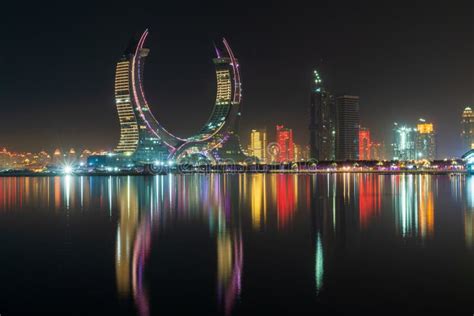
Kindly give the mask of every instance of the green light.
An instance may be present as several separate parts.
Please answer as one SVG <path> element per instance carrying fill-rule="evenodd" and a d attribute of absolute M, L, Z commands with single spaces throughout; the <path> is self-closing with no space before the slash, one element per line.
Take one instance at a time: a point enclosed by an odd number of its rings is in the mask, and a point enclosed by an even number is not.
<path fill-rule="evenodd" d="M 315 276 L 316 288 L 316 292 L 319 293 L 322 288 L 323 284 L 324 272 L 324 257 L 322 243 L 319 232 L 316 241 L 315 262 Z"/>

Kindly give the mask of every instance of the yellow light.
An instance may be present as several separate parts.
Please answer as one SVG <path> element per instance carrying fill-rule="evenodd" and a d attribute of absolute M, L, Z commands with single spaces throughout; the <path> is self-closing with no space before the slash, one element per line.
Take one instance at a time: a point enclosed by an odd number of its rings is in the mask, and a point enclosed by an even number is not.
<path fill-rule="evenodd" d="M 432 133 L 434 131 L 433 124 L 431 123 L 422 123 L 417 125 L 417 129 L 420 134 L 425 134 Z"/>

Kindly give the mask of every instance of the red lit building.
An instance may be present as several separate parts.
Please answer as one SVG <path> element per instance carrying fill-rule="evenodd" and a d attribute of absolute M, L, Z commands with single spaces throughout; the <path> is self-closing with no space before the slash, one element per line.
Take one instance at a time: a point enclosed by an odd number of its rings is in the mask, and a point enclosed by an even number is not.
<path fill-rule="evenodd" d="M 276 125 L 276 140 L 278 144 L 279 148 L 278 162 L 288 162 L 294 160 L 294 150 L 295 146 L 294 145 L 293 138 L 292 129 L 286 128 L 282 125 Z"/>
<path fill-rule="evenodd" d="M 359 160 L 370 160 L 371 158 L 371 148 L 370 129 L 361 127 L 359 131 Z"/>

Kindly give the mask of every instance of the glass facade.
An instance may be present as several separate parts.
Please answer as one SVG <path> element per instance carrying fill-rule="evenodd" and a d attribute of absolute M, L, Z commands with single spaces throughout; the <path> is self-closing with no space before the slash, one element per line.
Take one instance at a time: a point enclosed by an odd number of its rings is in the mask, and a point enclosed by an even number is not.
<path fill-rule="evenodd" d="M 436 159 L 436 137 L 434 127 L 432 123 L 427 123 L 421 119 L 419 124 L 417 124 L 416 147 L 416 159 L 425 159 L 432 160 Z"/>
<path fill-rule="evenodd" d="M 294 146 L 292 129 L 286 128 L 282 125 L 276 125 L 276 137 L 279 149 L 278 162 L 289 162 L 294 161 Z"/>
<path fill-rule="evenodd" d="M 359 160 L 359 130 L 360 126 L 359 105 L 359 97 L 357 96 L 343 95 L 336 98 L 336 160 Z"/>
<path fill-rule="evenodd" d="M 120 126 L 120 139 L 115 151 L 119 153 L 130 154 L 134 153 L 138 145 L 139 136 L 137 119 L 131 102 L 130 83 L 130 60 L 125 56 L 121 61 L 117 63 L 115 78 L 115 94 L 116 106 L 119 118 Z"/>
<path fill-rule="evenodd" d="M 179 138 L 168 132 L 153 115 L 146 99 L 143 87 L 144 60 L 148 55 L 149 49 L 142 47 L 148 35 L 148 29 L 139 37 L 132 40 L 116 67 L 115 80 L 115 101 L 120 124 L 120 139 L 115 149 L 116 153 L 127 157 L 137 163 L 149 163 L 168 160 L 177 160 L 182 156 L 198 152 L 208 157 L 213 157 L 212 152 L 220 148 L 223 153 L 228 151 L 239 152 L 239 156 L 246 158 L 240 147 L 240 142 L 236 133 L 240 114 L 241 85 L 238 62 L 228 44 L 224 39 L 223 42 L 227 52 L 227 56 L 222 56 L 218 51 L 218 57 L 213 60 L 216 68 L 216 78 L 217 86 L 216 101 L 212 112 L 207 122 L 197 134 L 186 139 Z M 232 149 L 224 150 L 227 142 L 232 138 Z"/>
<path fill-rule="evenodd" d="M 310 123 L 309 127 L 310 133 L 310 158 L 321 160 L 335 160 L 335 109 L 334 98 L 324 87 L 318 71 L 314 70 L 311 94 L 310 117 Z"/>
<path fill-rule="evenodd" d="M 463 152 L 465 152 L 471 149 L 474 149 L 474 114 L 471 107 L 466 107 L 463 112 L 462 116 L 461 127 L 461 136 L 462 140 Z"/>
<path fill-rule="evenodd" d="M 266 158 L 267 140 L 266 130 L 252 130 L 250 136 L 250 138 L 249 155 L 252 156 L 256 157 L 261 163 L 265 163 L 266 162 Z"/>
<path fill-rule="evenodd" d="M 417 132 L 416 128 L 409 127 L 404 125 L 399 125 L 398 123 L 394 123 L 393 132 L 392 150 L 393 152 L 393 160 L 415 160 L 416 158 L 415 144 L 416 132 Z"/>

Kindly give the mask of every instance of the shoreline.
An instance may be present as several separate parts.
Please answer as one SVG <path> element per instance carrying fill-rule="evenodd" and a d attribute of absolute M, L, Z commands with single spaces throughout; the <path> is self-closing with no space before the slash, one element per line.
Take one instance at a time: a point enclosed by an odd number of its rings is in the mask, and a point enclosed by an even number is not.
<path fill-rule="evenodd" d="M 270 170 L 268 171 L 192 171 L 172 172 L 161 174 L 148 174 L 133 172 L 82 172 L 68 174 L 41 172 L 18 172 L 0 173 L 0 177 L 49 177 L 78 176 L 130 176 L 146 176 L 169 175 L 180 175 L 203 174 L 284 174 L 307 175 L 332 174 L 370 174 L 387 175 L 410 174 L 433 175 L 469 175 L 468 171 L 462 170 L 386 170 L 382 171 L 374 170 L 305 170 L 298 171 L 288 170 Z"/>

